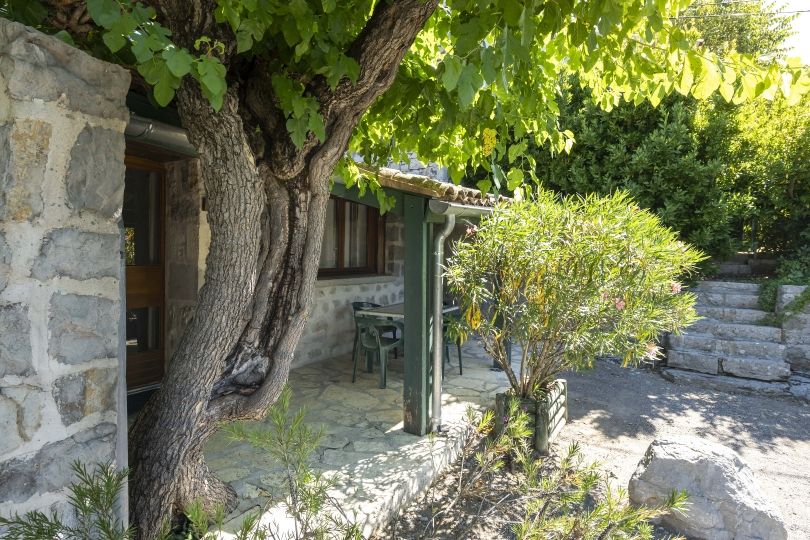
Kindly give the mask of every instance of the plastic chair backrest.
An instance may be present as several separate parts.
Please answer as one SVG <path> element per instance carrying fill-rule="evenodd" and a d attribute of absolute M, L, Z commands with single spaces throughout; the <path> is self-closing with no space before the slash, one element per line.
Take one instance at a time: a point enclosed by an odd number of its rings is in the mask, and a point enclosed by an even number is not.
<path fill-rule="evenodd" d="M 358 327 L 356 315 L 359 310 L 374 308 L 381 307 L 381 305 L 376 303 L 360 301 L 352 302 L 351 305 L 353 310 L 353 314 L 355 317 L 355 322 L 356 330 Z"/>

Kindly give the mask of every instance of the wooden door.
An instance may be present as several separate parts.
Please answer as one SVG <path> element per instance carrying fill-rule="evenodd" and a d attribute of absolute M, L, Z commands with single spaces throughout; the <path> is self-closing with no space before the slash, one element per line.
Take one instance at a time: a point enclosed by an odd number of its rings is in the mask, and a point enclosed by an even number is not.
<path fill-rule="evenodd" d="M 126 337 L 127 387 L 129 392 L 155 387 L 162 379 L 164 372 L 164 343 L 165 309 L 164 272 L 164 185 L 163 168 L 160 163 L 128 156 L 126 160 L 126 169 L 123 211 L 126 272 Z"/>

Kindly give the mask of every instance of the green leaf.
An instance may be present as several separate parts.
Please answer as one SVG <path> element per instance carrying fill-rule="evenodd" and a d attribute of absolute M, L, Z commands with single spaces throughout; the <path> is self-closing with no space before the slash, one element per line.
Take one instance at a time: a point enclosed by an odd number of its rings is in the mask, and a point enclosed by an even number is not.
<path fill-rule="evenodd" d="M 481 72 L 485 82 L 488 84 L 492 84 L 496 81 L 498 76 L 497 69 L 497 65 L 498 59 L 493 48 L 488 47 L 481 50 Z"/>
<path fill-rule="evenodd" d="M 155 100 L 159 105 L 164 106 L 168 105 L 174 97 L 175 91 L 167 77 L 164 77 L 159 80 L 157 84 L 153 88 L 153 93 Z"/>
<path fill-rule="evenodd" d="M 166 62 L 167 67 L 172 74 L 176 77 L 181 78 L 191 71 L 194 61 L 194 57 L 184 49 L 175 47 L 173 47 L 163 51 L 162 55 Z"/>
<path fill-rule="evenodd" d="M 326 140 L 325 127 L 322 115 L 317 111 L 311 111 L 309 115 L 308 128 L 317 137 L 320 142 L 324 142 Z"/>
<path fill-rule="evenodd" d="M 523 182 L 524 178 L 524 174 L 522 170 L 518 168 L 513 168 L 508 172 L 507 177 L 507 188 L 509 191 L 513 191 L 519 187 Z"/>
<path fill-rule="evenodd" d="M 528 140 L 523 140 L 510 146 L 507 154 L 509 163 L 513 163 L 518 156 L 523 154 L 526 150 L 528 146 Z"/>
<path fill-rule="evenodd" d="M 701 66 L 701 76 L 697 83 L 692 90 L 692 94 L 698 99 L 706 99 L 719 87 L 722 81 L 721 75 L 715 63 L 702 57 L 700 58 Z"/>
<path fill-rule="evenodd" d="M 485 179 L 480 181 L 476 183 L 476 185 L 479 190 L 484 193 L 489 193 L 492 187 L 492 183 L 489 179 Z"/>
<path fill-rule="evenodd" d="M 218 59 L 212 57 L 202 56 L 198 64 L 199 80 L 203 87 L 212 95 L 223 95 L 226 88 L 225 78 L 226 70 L 224 66 L 220 63 Z"/>
<path fill-rule="evenodd" d="M 102 27 L 109 29 L 121 16 L 121 11 L 120 6 L 116 0 L 86 0 L 88 12 L 93 20 Z"/>
<path fill-rule="evenodd" d="M 297 148 L 301 148 L 306 140 L 308 131 L 308 122 L 307 118 L 297 117 L 290 117 L 285 124 L 293 143 Z"/>
<path fill-rule="evenodd" d="M 462 109 L 469 107 L 472 103 L 478 90 L 483 86 L 483 79 L 476 65 L 472 64 L 466 64 L 463 69 L 461 75 L 458 80 L 457 88 L 459 97 L 459 103 Z"/>
<path fill-rule="evenodd" d="M 444 87 L 448 92 L 453 90 L 457 84 L 462 72 L 462 63 L 461 59 L 452 54 L 448 54 L 443 58 L 443 63 L 445 70 L 442 76 L 442 83 Z"/>

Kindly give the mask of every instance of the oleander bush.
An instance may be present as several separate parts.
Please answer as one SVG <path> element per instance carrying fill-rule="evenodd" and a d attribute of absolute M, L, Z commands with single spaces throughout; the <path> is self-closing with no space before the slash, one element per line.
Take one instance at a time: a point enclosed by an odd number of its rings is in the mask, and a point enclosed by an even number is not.
<path fill-rule="evenodd" d="M 693 293 L 681 294 L 681 283 L 704 257 L 700 252 L 677 239 L 676 233 L 662 225 L 659 217 L 639 208 L 625 192 L 604 196 L 559 196 L 541 189 L 528 200 L 502 204 L 455 245 L 446 270 L 449 288 L 459 299 L 466 331 L 477 336 L 485 349 L 506 372 L 513 395 L 536 398 L 542 395 L 561 370 L 589 368 L 598 355 L 617 355 L 627 364 L 655 358 L 661 353 L 657 341 L 661 332 L 676 332 L 696 320 Z M 511 364 L 507 359 L 507 346 L 516 344 L 518 353 Z"/>

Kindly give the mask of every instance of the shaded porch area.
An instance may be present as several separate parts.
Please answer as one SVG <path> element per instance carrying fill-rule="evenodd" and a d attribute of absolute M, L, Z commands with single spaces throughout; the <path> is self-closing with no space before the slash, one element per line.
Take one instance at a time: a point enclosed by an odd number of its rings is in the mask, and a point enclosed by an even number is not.
<path fill-rule="evenodd" d="M 325 435 L 313 458 L 313 466 L 331 476 L 336 483 L 330 492 L 348 518 L 361 525 L 365 536 L 382 526 L 404 505 L 428 486 L 444 467 L 457 457 L 465 436 L 464 419 L 468 405 L 480 410 L 494 404 L 494 395 L 509 386 L 503 373 L 490 370 L 492 362 L 475 341 L 469 341 L 462 349 L 464 375 L 459 375 L 455 350 L 451 352 L 452 365 L 446 365 L 442 399 L 445 433 L 437 436 L 415 436 L 403 430 L 403 358 L 389 360 L 387 389 L 378 389 L 378 374 L 358 370 L 357 383 L 351 383 L 352 359 L 350 355 L 294 369 L 288 381 L 293 391 L 293 407 L 307 407 L 307 422 L 313 426 L 323 426 Z M 230 441 L 223 433 L 213 436 L 206 446 L 206 461 L 218 477 L 230 483 L 239 495 L 239 504 L 225 530 L 235 530 L 245 513 L 261 508 L 273 515 L 272 508 L 285 493 L 281 469 L 267 453 L 246 443 Z"/>

